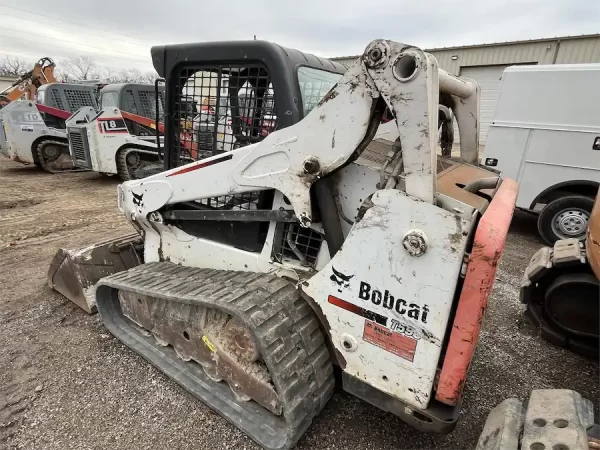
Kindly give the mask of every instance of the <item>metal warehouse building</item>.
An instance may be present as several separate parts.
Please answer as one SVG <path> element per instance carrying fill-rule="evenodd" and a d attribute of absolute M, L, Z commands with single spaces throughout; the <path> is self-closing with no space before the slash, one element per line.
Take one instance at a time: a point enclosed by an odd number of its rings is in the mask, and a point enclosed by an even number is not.
<path fill-rule="evenodd" d="M 499 93 L 501 78 L 504 69 L 509 66 L 519 64 L 561 64 L 600 63 L 600 34 L 590 35 L 574 36 L 476 45 L 430 49 L 426 50 L 437 58 L 440 67 L 450 73 L 474 79 L 479 82 L 482 91 L 480 116 L 481 118 L 480 141 L 484 146 L 487 135 L 487 131 L 492 120 Z M 352 64 L 358 57 L 340 57 L 331 59 L 346 65 Z"/>

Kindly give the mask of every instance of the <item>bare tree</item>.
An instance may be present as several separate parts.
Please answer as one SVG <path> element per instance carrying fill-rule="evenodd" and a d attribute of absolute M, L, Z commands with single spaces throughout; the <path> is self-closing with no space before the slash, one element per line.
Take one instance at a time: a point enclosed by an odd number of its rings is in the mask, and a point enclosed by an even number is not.
<path fill-rule="evenodd" d="M 119 72 L 119 76 L 120 80 L 119 82 L 126 83 L 137 83 L 141 76 L 141 71 L 137 69 L 131 68 L 129 69 L 123 70 Z"/>
<path fill-rule="evenodd" d="M 20 76 L 29 71 L 33 69 L 33 63 L 30 62 L 22 58 L 16 57 L 7 56 L 0 58 L 0 76 Z"/>
<path fill-rule="evenodd" d="M 134 68 L 120 70 L 110 67 L 99 67 L 93 59 L 87 56 L 77 56 L 60 61 L 55 70 L 55 75 L 58 80 L 65 82 L 71 82 L 81 80 L 105 80 L 111 83 L 143 83 L 152 84 L 159 75 L 154 71 L 141 72 L 141 70 Z M 0 60 L 0 74 L 2 74 L 2 60 Z"/>
<path fill-rule="evenodd" d="M 160 77 L 157 75 L 159 74 L 154 71 L 148 71 L 144 73 L 141 76 L 139 81 L 142 83 L 154 84 L 155 80 Z"/>
<path fill-rule="evenodd" d="M 151 71 L 145 72 L 141 72 L 140 70 L 133 68 L 122 70 L 116 73 L 109 69 L 107 69 L 107 77 L 111 83 L 145 83 L 152 84 L 158 76 L 155 72 Z"/>
<path fill-rule="evenodd" d="M 84 56 L 77 56 L 61 61 L 59 73 L 64 81 L 77 80 L 91 80 L 100 78 L 100 72 L 95 62 L 90 57 Z"/>
<path fill-rule="evenodd" d="M 69 82 L 75 80 L 75 77 L 74 77 L 60 68 L 57 67 L 54 72 L 55 77 L 58 81 L 63 82 Z"/>

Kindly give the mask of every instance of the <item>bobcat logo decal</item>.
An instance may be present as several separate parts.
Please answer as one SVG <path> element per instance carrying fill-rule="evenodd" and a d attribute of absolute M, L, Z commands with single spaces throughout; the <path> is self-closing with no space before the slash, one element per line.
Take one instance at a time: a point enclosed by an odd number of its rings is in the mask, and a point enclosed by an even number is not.
<path fill-rule="evenodd" d="M 349 280 L 355 276 L 353 275 L 346 275 L 338 271 L 332 266 L 332 270 L 333 272 L 330 278 L 331 280 L 337 284 L 338 288 L 338 292 L 342 292 L 342 288 L 346 288 L 350 286 Z"/>

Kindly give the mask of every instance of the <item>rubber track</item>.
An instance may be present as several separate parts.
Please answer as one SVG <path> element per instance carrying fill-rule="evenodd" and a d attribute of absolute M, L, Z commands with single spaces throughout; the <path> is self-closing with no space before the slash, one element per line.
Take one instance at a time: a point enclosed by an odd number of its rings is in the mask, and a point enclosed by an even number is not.
<path fill-rule="evenodd" d="M 78 168 L 60 170 L 52 169 L 44 159 L 42 149 L 47 145 L 54 144 L 60 147 L 62 154 L 62 150 L 66 149 L 66 154 L 70 155 L 68 144 L 68 142 L 59 140 L 49 139 L 43 139 L 38 145 L 36 149 L 37 155 L 42 169 L 50 173 L 64 173 L 66 172 L 71 173 L 78 172 L 87 171 L 87 169 L 76 169 Z"/>
<path fill-rule="evenodd" d="M 135 172 L 139 169 L 144 166 L 142 166 L 132 170 L 127 166 L 126 157 L 130 150 L 134 150 L 147 151 L 148 149 L 136 146 L 129 145 L 128 147 L 123 148 L 117 152 L 116 158 L 117 172 L 118 176 L 124 181 L 143 178 L 143 176 L 140 176 Z M 158 160 L 158 152 L 157 154 L 157 162 Z"/>
<path fill-rule="evenodd" d="M 160 262 L 141 265 L 103 279 L 98 283 L 97 294 L 98 310 L 110 331 L 157 366 L 186 389 L 207 403 L 266 448 L 277 449 L 292 447 L 331 397 L 335 384 L 332 365 L 325 340 L 313 311 L 294 286 L 282 279 L 272 275 L 185 267 L 168 262 Z M 188 385 L 202 370 L 186 381 L 173 367 L 163 367 L 167 364 L 178 365 L 185 364 L 188 370 L 199 368 L 199 364 L 152 357 L 157 352 L 171 347 L 159 348 L 152 337 L 146 338 L 144 345 L 136 345 L 126 335 L 138 327 L 121 314 L 117 294 L 118 289 L 178 302 L 214 308 L 236 317 L 252 331 L 282 403 L 284 418 L 275 416 L 253 402 L 237 402 L 225 383 L 211 383 L 210 392 L 197 393 L 198 385 Z M 230 394 L 227 405 L 218 407 L 223 398 L 209 398 L 222 394 L 216 387 L 225 387 Z M 128 322 L 128 330 L 119 329 L 119 315 Z M 154 349 L 142 349 L 151 341 Z"/>
<path fill-rule="evenodd" d="M 598 340 L 594 338 L 582 337 L 568 332 L 546 319 L 546 313 L 544 303 L 544 295 L 553 280 L 562 275 L 585 274 L 589 273 L 589 259 L 584 263 L 578 262 L 571 265 L 556 266 L 552 256 L 550 260 L 551 267 L 545 267 L 539 275 L 535 276 L 533 281 L 520 287 L 520 300 L 526 307 L 524 314 L 529 323 L 540 329 L 542 337 L 553 344 L 597 360 L 600 352 Z"/>
<path fill-rule="evenodd" d="M 126 162 L 127 151 L 127 147 L 126 149 L 122 149 L 117 152 L 116 158 L 117 172 L 119 177 L 124 181 L 128 181 L 132 179 L 132 177 Z"/>

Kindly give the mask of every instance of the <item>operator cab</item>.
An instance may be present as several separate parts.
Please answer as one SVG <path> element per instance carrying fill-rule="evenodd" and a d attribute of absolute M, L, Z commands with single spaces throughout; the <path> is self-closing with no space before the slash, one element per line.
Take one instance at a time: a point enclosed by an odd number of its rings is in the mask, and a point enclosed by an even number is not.
<path fill-rule="evenodd" d="M 106 85 L 100 92 L 99 101 L 101 110 L 105 110 L 109 108 L 117 108 L 123 111 L 154 120 L 156 116 L 156 91 L 154 85 L 150 84 L 141 84 L 122 83 Z M 130 134 L 138 136 L 147 136 L 155 138 L 156 131 L 141 124 L 125 118 L 125 121 Z M 162 121 L 164 117 L 164 88 L 160 87 L 158 93 L 159 105 L 159 117 L 158 121 Z"/>
<path fill-rule="evenodd" d="M 153 47 L 152 55 L 156 70 L 165 78 L 169 109 L 168 116 L 179 120 L 166 121 L 166 133 L 170 140 L 165 146 L 165 168 L 168 169 L 244 146 L 261 140 L 274 131 L 295 124 L 305 116 L 337 82 L 346 71 L 346 67 L 338 63 L 264 41 L 220 42 Z M 190 103 L 196 106 L 197 112 L 190 115 Z"/>
<path fill-rule="evenodd" d="M 87 106 L 97 109 L 98 105 L 96 99 L 96 86 L 90 84 L 50 83 L 39 87 L 36 94 L 36 103 L 58 109 L 67 112 L 74 113 L 81 108 Z M 39 112 L 47 126 L 58 129 L 66 129 L 65 119 L 56 116 L 45 112 Z"/>

